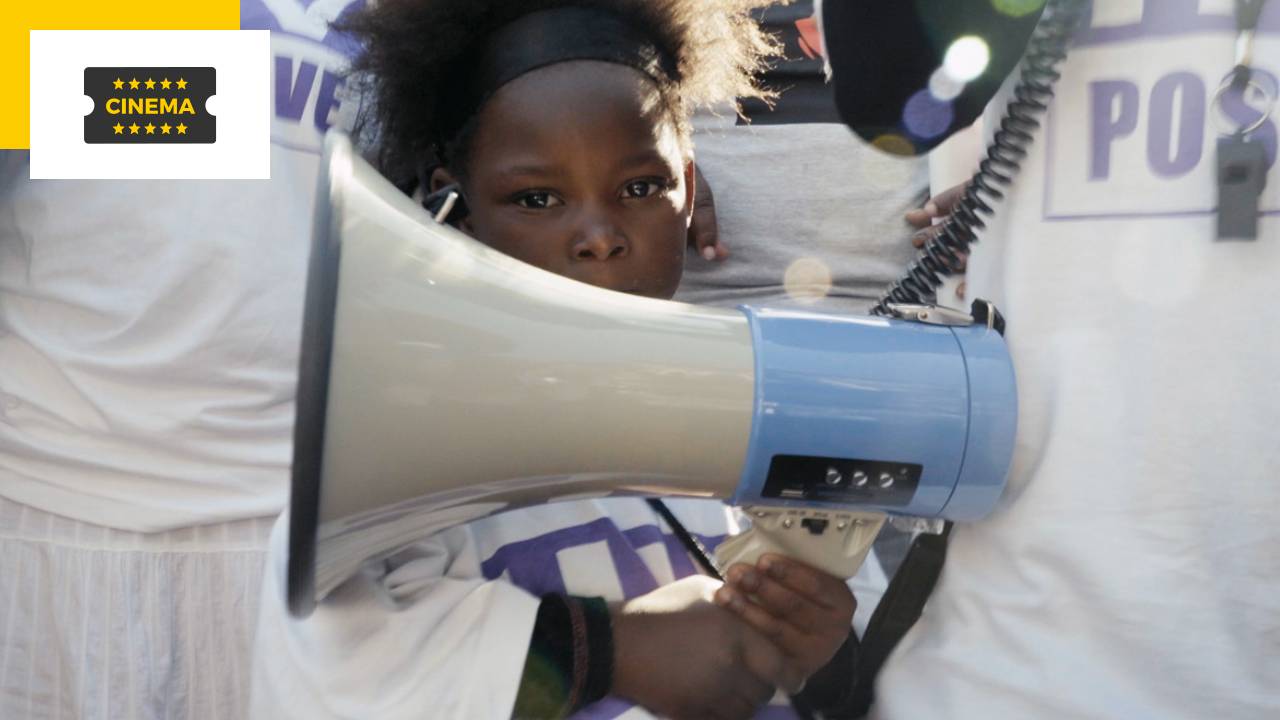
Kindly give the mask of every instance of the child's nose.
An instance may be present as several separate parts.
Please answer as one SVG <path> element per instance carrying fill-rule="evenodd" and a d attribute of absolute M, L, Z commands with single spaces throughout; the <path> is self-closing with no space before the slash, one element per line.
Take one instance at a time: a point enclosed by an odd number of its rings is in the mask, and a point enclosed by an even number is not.
<path fill-rule="evenodd" d="M 630 250 L 630 244 L 625 235 L 615 224 L 602 219 L 587 224 L 580 232 L 571 247 L 571 256 L 577 260 L 608 260 L 626 256 Z"/>

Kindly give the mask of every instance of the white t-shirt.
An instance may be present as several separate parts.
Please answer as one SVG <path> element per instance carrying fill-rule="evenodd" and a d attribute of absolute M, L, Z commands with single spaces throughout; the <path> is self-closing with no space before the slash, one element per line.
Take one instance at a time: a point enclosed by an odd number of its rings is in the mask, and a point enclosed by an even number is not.
<path fill-rule="evenodd" d="M 715 198 L 719 236 L 731 253 L 725 260 L 708 262 L 691 249 L 677 300 L 732 307 L 744 303 L 774 306 L 800 305 L 842 312 L 863 313 L 915 258 L 903 213 L 923 203 L 928 181 L 924 159 L 905 160 L 883 154 L 860 141 L 838 118 L 832 86 L 827 81 L 813 0 L 797 0 L 788 4 L 771 6 L 757 14 L 763 29 L 778 41 L 782 57 L 772 59 L 760 82 L 780 94 L 770 105 L 746 99 L 742 104 L 745 121 L 729 105 L 694 115 L 695 159 Z"/>
<path fill-rule="evenodd" d="M 27 152 L 0 153 L 0 470 L 0 495 L 48 512 L 122 529 L 150 531 L 279 513 L 285 502 L 291 452 L 297 360 L 316 174 L 323 131 L 347 111 L 337 87 L 345 49 L 317 23 L 341 7 L 274 16 L 259 0 L 244 0 L 241 18 L 245 26 L 273 29 L 272 180 L 263 181 L 30 181 Z"/>
<path fill-rule="evenodd" d="M 264 719 L 411 718 L 509 718 L 523 670 L 540 595 L 553 592 L 602 597 L 610 601 L 628 600 L 698 571 L 688 553 L 643 500 L 623 498 L 549 504 L 497 515 L 426 538 L 384 561 L 366 563 L 361 572 L 333 591 L 304 622 L 290 619 L 284 605 L 287 514 L 273 531 L 256 641 L 251 717 Z M 722 503 L 698 500 L 669 500 L 668 505 L 690 532 L 711 550 L 735 527 Z M 860 603 L 854 626 L 862 630 L 885 585 L 877 563 L 871 562 L 849 583 Z M 608 697 L 575 713 L 575 720 L 652 717 L 648 712 L 616 697 Z M 757 716 L 763 718 L 795 718 L 781 695 Z"/>
<path fill-rule="evenodd" d="M 1231 2 L 1160 2 L 1096 2 L 1092 24 L 1071 52 L 1052 107 L 1012 191 L 968 263 L 970 295 L 993 298 L 1005 311 L 1020 395 L 1018 443 L 1009 487 L 1001 507 L 986 521 L 957 528 L 941 581 L 918 624 L 888 663 L 878 684 L 878 718 L 1280 718 L 1280 481 L 1280 331 L 1269 311 L 1280 302 L 1280 182 L 1274 169 L 1261 202 L 1260 237 L 1254 242 L 1215 242 L 1215 88 L 1232 63 L 1235 34 Z M 1280 3 L 1266 5 L 1255 55 L 1259 79 L 1274 89 L 1280 61 Z M 1276 122 L 1268 119 L 1257 132 L 1275 162 Z"/>

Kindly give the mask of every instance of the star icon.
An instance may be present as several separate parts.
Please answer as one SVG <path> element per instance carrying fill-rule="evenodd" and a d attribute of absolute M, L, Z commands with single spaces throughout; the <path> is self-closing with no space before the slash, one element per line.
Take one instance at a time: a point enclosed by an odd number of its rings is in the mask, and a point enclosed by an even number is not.
<path fill-rule="evenodd" d="M 124 81 L 118 78 L 113 81 L 114 89 L 123 89 Z"/>
<path fill-rule="evenodd" d="M 129 126 L 130 134 L 138 134 L 139 127 L 135 122 Z"/>
<path fill-rule="evenodd" d="M 130 89 L 138 89 L 139 85 L 139 81 L 135 78 L 134 78 L 129 81 Z"/>
<path fill-rule="evenodd" d="M 184 78 L 180 78 L 176 83 L 178 87 L 178 89 L 182 90 L 186 88 L 187 82 Z"/>
<path fill-rule="evenodd" d="M 160 83 L 162 89 L 168 90 L 170 88 L 171 82 L 165 77 Z"/>
<path fill-rule="evenodd" d="M 124 127 L 118 123 L 113 126 L 114 134 L 123 134 Z"/>
<path fill-rule="evenodd" d="M 146 88 L 150 90 L 155 88 L 156 83 L 153 79 L 149 78 L 145 81 Z"/>
<path fill-rule="evenodd" d="M 153 124 L 149 123 L 145 126 L 146 134 L 153 134 L 156 128 Z"/>
<path fill-rule="evenodd" d="M 186 134 L 187 127 L 185 124 L 179 123 L 176 127 L 178 131 L 178 134 Z"/>
<path fill-rule="evenodd" d="M 171 127 L 166 123 L 159 126 L 163 134 L 170 134 Z"/>

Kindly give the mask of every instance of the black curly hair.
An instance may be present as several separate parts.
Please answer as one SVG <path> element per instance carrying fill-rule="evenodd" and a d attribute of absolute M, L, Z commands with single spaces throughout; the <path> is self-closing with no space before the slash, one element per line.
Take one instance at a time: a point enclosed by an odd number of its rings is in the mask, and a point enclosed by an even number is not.
<path fill-rule="evenodd" d="M 534 11 L 570 6 L 607 9 L 643 32 L 675 64 L 672 76 L 658 88 L 682 136 L 688 138 L 690 109 L 743 98 L 770 99 L 770 93 L 757 85 L 757 75 L 767 58 L 777 52 L 775 43 L 761 31 L 750 12 L 779 0 L 465 0 L 379 0 L 340 18 L 333 27 L 352 36 L 362 48 L 352 65 L 352 81 L 363 102 L 355 130 L 362 143 L 371 148 L 382 171 L 403 188 L 414 184 L 428 167 L 443 164 L 465 178 L 466 152 L 474 122 L 466 122 L 459 131 L 445 111 L 457 86 L 458 65 L 499 28 Z"/>

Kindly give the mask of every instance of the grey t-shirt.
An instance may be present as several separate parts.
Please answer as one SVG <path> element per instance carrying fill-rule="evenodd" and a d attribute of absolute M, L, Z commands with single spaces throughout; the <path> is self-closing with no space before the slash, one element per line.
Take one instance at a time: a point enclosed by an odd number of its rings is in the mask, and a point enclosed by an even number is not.
<path fill-rule="evenodd" d="M 902 213 L 920 204 L 926 195 L 928 175 L 924 160 L 890 156 L 867 146 L 842 125 L 836 123 L 740 125 L 731 112 L 718 116 L 708 113 L 695 118 L 695 160 L 714 194 L 720 236 L 731 253 L 724 261 L 706 261 L 691 248 L 677 300 L 724 306 L 741 304 L 802 306 L 861 313 L 905 270 L 916 254 Z"/>
<path fill-rule="evenodd" d="M 738 304 L 805 305 L 845 312 L 863 312 L 906 268 L 915 255 L 902 213 L 924 201 L 928 175 L 924 159 L 895 158 L 868 147 L 840 123 L 831 86 L 825 79 L 822 42 L 813 0 L 799 0 L 786 5 L 772 5 L 757 12 L 757 20 L 781 45 L 782 57 L 771 64 L 761 81 L 779 94 L 774 104 L 744 101 L 745 122 L 726 106 L 719 114 L 703 113 L 694 118 L 695 158 L 715 197 L 720 235 L 732 253 L 726 261 L 709 262 L 690 252 L 678 300 L 729 306 Z"/>

